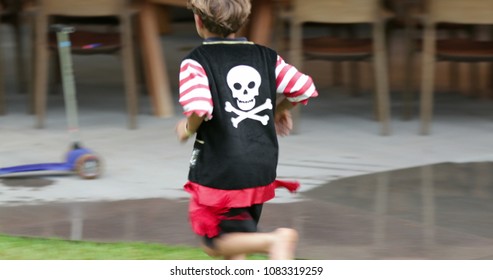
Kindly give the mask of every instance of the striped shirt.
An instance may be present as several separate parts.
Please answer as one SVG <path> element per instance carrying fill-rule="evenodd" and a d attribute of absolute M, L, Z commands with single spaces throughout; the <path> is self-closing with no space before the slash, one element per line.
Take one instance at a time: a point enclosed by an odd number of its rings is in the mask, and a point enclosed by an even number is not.
<path fill-rule="evenodd" d="M 190 116 L 193 112 L 199 116 L 206 116 L 206 119 L 212 119 L 213 105 L 211 92 L 207 75 L 203 67 L 197 61 L 190 59 L 185 59 L 181 64 L 179 78 L 179 102 L 183 108 L 185 116 Z M 318 96 L 318 94 L 311 77 L 300 72 L 293 66 L 287 63 L 278 55 L 275 72 L 276 74 L 276 92 L 285 96 L 290 102 L 306 104 L 309 98 Z"/>

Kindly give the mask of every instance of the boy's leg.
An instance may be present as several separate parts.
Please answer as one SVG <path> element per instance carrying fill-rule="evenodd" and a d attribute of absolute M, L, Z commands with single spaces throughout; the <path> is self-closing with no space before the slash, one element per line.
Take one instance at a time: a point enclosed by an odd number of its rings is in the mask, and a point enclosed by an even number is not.
<path fill-rule="evenodd" d="M 208 238 L 204 239 L 204 243 L 202 244 L 202 248 L 206 254 L 207 254 L 212 257 L 222 257 L 226 260 L 245 260 L 247 256 L 246 254 L 228 255 L 222 255 L 217 252 L 215 248 L 214 242 L 217 237 L 213 239 Z"/>
<path fill-rule="evenodd" d="M 292 259 L 294 258 L 298 236 L 297 232 L 293 229 L 285 228 L 280 228 L 272 232 L 266 233 L 247 232 L 229 233 L 215 239 L 213 248 L 206 246 L 204 249 L 206 253 L 212 256 L 229 256 L 229 257 L 247 254 L 258 253 L 264 253 L 269 254 L 269 258 L 278 260 L 285 259 Z"/>
<path fill-rule="evenodd" d="M 224 259 L 227 260 L 245 260 L 247 256 L 245 255 L 247 254 L 239 254 L 241 255 L 225 256 Z"/>

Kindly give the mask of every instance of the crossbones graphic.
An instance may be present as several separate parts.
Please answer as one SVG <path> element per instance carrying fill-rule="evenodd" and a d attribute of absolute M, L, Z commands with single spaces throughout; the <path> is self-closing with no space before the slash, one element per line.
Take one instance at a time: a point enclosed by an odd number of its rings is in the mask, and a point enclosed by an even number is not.
<path fill-rule="evenodd" d="M 237 128 L 239 123 L 247 118 L 250 119 L 256 120 L 260 122 L 264 125 L 267 125 L 270 116 L 266 115 L 259 116 L 258 113 L 265 110 L 273 108 L 271 99 L 267 99 L 264 104 L 260 105 L 261 106 L 256 107 L 249 111 L 242 111 L 237 109 L 229 102 L 225 102 L 225 108 L 226 112 L 234 112 L 237 116 L 236 118 L 232 117 L 231 120 L 234 127 Z"/>

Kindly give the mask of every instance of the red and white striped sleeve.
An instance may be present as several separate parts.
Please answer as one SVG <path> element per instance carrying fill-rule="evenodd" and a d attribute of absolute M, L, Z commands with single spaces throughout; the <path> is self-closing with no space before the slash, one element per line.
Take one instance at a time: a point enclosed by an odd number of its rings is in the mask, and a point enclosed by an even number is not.
<path fill-rule="evenodd" d="M 212 97 L 207 76 L 204 69 L 197 61 L 190 59 L 185 59 L 181 64 L 179 76 L 179 102 L 183 108 L 185 116 L 189 116 L 194 113 L 199 116 L 206 116 L 206 119 L 212 119 L 213 106 Z"/>
<path fill-rule="evenodd" d="M 290 102 L 295 103 L 299 103 L 306 104 L 309 98 L 319 96 L 311 77 L 300 72 L 293 66 L 287 63 L 278 55 L 277 60 L 275 74 L 276 72 L 276 90 L 278 94 L 284 94 Z"/>

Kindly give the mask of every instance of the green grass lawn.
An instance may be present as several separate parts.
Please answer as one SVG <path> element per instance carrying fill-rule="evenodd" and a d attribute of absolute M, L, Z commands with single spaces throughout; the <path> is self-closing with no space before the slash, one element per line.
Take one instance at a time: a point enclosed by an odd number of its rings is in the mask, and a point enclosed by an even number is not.
<path fill-rule="evenodd" d="M 78 241 L 72 241 L 57 239 L 34 238 L 28 237 L 17 237 L 4 235 L 0 235 L 0 260 L 212 260 L 199 248 L 183 246 L 169 246 L 162 244 L 133 242 L 105 243 Z M 252 256 L 251 259 L 265 259 L 265 256 Z"/>

